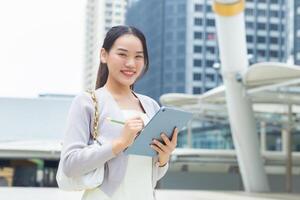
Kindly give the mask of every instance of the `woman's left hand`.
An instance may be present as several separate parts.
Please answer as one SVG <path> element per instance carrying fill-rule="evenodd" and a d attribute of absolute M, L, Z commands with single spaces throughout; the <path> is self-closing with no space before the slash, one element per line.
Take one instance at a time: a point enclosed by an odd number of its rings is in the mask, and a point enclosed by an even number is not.
<path fill-rule="evenodd" d="M 173 152 L 177 145 L 178 128 L 175 128 L 172 135 L 172 139 L 170 141 L 166 134 L 162 133 L 161 136 L 161 137 L 165 144 L 163 144 L 158 140 L 154 139 L 152 144 L 150 145 L 154 150 L 158 152 L 160 168 L 161 167 L 165 165 L 166 165 L 170 158 L 171 153 Z"/>

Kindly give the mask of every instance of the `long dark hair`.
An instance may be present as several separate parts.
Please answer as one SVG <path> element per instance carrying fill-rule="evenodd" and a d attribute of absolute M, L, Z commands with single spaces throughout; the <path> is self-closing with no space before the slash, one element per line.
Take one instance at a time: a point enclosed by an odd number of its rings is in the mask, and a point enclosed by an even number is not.
<path fill-rule="evenodd" d="M 103 43 L 102 48 L 104 48 L 107 53 L 110 51 L 114 43 L 119 37 L 124 35 L 127 34 L 131 34 L 137 37 L 141 42 L 143 47 L 144 57 L 144 61 L 145 65 L 142 72 L 141 76 L 138 78 L 140 78 L 147 72 L 149 67 L 149 63 L 147 47 L 146 40 L 144 35 L 141 31 L 136 28 L 132 26 L 115 26 L 110 29 L 107 33 Z M 95 88 L 97 89 L 104 86 L 107 81 L 109 72 L 107 64 L 100 61 L 100 65 L 98 71 L 96 83 L 96 87 Z M 133 85 L 131 85 L 130 88 L 133 89 Z"/>

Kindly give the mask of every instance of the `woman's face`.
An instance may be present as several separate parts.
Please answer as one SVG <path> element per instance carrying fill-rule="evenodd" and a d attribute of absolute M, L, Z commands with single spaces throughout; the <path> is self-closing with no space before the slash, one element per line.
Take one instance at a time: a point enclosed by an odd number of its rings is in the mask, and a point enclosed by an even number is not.
<path fill-rule="evenodd" d="M 110 51 L 106 52 L 103 48 L 101 51 L 101 63 L 107 63 L 108 68 L 109 72 L 108 80 L 125 86 L 129 86 L 135 83 L 136 80 L 140 75 L 143 69 L 145 63 L 144 60 L 144 56 L 143 47 L 141 41 L 135 36 L 131 34 L 127 34 L 118 38 L 114 43 Z"/>

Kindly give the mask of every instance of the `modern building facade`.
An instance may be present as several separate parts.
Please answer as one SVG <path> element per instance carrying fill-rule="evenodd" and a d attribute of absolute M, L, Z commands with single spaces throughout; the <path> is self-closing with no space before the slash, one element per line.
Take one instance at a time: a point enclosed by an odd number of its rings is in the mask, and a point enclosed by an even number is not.
<path fill-rule="evenodd" d="M 292 50 L 294 50 L 293 55 L 294 53 L 294 62 L 296 65 L 300 65 L 300 1 L 295 0 L 294 3 L 294 35 L 293 39 L 294 45 L 293 44 L 294 49 Z"/>
<path fill-rule="evenodd" d="M 85 49 L 85 65 L 83 79 L 84 81 L 83 86 L 85 90 L 88 89 L 94 88 L 98 69 L 100 61 L 100 49 L 104 38 L 106 33 L 112 26 L 124 24 L 125 22 L 125 15 L 127 7 L 127 0 L 87 0 L 86 11 L 86 27 L 85 42 L 86 44 Z"/>
<path fill-rule="evenodd" d="M 155 0 L 151 1 L 141 0 L 131 5 L 127 14 L 126 24 L 134 25 L 140 28 L 146 34 L 150 55 L 150 70 L 146 77 L 137 83 L 136 89 L 158 100 L 160 95 L 164 93 L 175 92 L 183 92 L 193 94 L 199 94 L 218 86 L 222 81 L 219 70 L 220 65 L 214 13 L 211 6 L 212 1 L 204 0 Z M 288 55 L 288 24 L 287 20 L 288 12 L 288 1 L 282 0 L 247 0 L 245 13 L 248 53 L 250 62 L 253 63 L 264 61 L 273 61 L 286 62 Z"/>

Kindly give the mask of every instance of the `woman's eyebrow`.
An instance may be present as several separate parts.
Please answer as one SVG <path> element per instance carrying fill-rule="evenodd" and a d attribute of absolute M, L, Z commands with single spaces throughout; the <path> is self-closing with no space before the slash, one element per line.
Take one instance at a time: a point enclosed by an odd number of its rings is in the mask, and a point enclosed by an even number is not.
<path fill-rule="evenodd" d="M 121 51 L 128 52 L 128 50 L 123 48 L 117 48 L 118 51 Z M 143 54 L 145 52 L 141 51 L 136 51 L 137 54 Z"/>
<path fill-rule="evenodd" d="M 124 51 L 128 52 L 128 50 L 123 48 L 119 48 L 116 50 Z"/>

